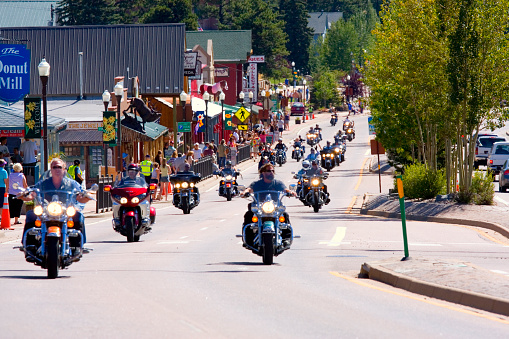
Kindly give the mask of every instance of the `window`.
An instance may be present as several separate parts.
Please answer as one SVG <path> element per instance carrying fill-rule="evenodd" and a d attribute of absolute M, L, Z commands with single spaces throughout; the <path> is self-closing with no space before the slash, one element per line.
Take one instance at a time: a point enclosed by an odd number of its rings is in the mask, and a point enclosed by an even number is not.
<path fill-rule="evenodd" d="M 67 147 L 63 147 L 63 151 L 67 158 L 68 157 L 79 157 L 82 155 L 81 148 L 82 147 L 69 147 L 65 146 Z"/>

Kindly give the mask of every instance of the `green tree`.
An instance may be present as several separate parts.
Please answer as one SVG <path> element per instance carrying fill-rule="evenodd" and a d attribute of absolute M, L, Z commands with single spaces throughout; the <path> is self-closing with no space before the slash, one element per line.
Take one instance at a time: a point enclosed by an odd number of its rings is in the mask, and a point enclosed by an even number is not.
<path fill-rule="evenodd" d="M 253 53 L 256 55 L 265 55 L 266 63 L 260 65 L 260 71 L 270 77 L 284 77 L 289 75 L 291 70 L 286 59 L 289 53 L 286 48 L 287 36 L 284 31 L 285 23 L 281 20 L 278 10 L 262 0 L 235 0 L 229 2 L 224 8 L 223 22 L 219 24 L 219 29 L 248 29 L 252 30 L 252 41 Z"/>
<path fill-rule="evenodd" d="M 337 105 L 340 100 L 340 95 L 337 89 L 338 81 L 338 76 L 337 72 L 331 71 L 326 71 L 323 73 L 318 75 L 316 79 L 313 82 L 311 88 L 311 97 L 314 104 L 319 107 L 320 106 L 326 107 L 330 104 Z"/>
<path fill-rule="evenodd" d="M 289 52 L 288 60 L 295 62 L 297 68 L 301 70 L 305 74 L 309 74 L 309 49 L 313 34 L 312 29 L 308 27 L 309 14 L 305 6 L 305 1 L 301 0 L 281 0 L 279 9 L 283 19 L 285 22 L 285 31 L 288 37 L 286 47 Z"/>
<path fill-rule="evenodd" d="M 186 23 L 186 30 L 196 30 L 198 27 L 198 19 L 192 10 L 192 5 L 190 0 L 161 0 L 146 13 L 141 18 L 141 23 Z"/>
<path fill-rule="evenodd" d="M 359 43 L 358 35 L 356 33 L 353 21 L 339 20 L 333 23 L 326 35 L 321 52 L 321 57 L 322 63 L 327 69 L 336 70 L 349 71 L 352 66 L 352 58 L 351 53 L 357 50 Z"/>
<path fill-rule="evenodd" d="M 116 14 L 116 9 L 114 0 L 62 0 L 58 2 L 55 10 L 57 17 L 57 24 L 62 26 L 83 25 L 104 25 L 117 23 L 120 19 Z"/>

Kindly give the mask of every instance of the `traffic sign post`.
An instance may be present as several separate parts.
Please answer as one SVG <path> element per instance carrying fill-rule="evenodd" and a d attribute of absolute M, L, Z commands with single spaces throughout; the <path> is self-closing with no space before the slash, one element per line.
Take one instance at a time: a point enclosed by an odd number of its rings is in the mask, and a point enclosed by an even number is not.
<path fill-rule="evenodd" d="M 397 185 L 399 198 L 401 215 L 403 234 L 404 245 L 404 249 L 405 257 L 401 260 L 405 260 L 409 259 L 408 243 L 407 239 L 406 224 L 406 217 L 405 210 L 404 197 L 403 184 L 402 177 L 403 176 L 400 175 L 396 176 L 397 180 Z"/>
<path fill-rule="evenodd" d="M 237 127 L 239 131 L 247 131 L 248 129 L 248 125 L 246 124 L 238 124 Z"/>
<path fill-rule="evenodd" d="M 191 132 L 191 122 L 178 122 L 177 127 L 178 132 Z"/>
<path fill-rule="evenodd" d="M 250 114 L 243 106 L 239 108 L 235 114 L 235 115 L 238 119 L 240 122 L 244 122 L 250 115 Z"/>

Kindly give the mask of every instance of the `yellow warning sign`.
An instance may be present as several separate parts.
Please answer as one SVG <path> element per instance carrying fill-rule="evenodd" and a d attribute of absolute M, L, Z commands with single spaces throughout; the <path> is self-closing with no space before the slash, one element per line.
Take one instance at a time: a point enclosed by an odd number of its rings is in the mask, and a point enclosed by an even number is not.
<path fill-rule="evenodd" d="M 237 127 L 239 131 L 242 130 L 248 130 L 248 125 L 246 124 L 238 124 Z"/>
<path fill-rule="evenodd" d="M 244 107 L 240 107 L 236 113 L 235 114 L 236 117 L 242 122 L 244 122 L 250 115 L 250 114 Z"/>

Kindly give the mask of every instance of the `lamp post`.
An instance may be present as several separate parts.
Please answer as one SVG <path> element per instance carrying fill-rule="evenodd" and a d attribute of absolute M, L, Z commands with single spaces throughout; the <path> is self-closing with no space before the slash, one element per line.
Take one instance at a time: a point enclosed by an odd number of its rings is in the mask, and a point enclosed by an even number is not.
<path fill-rule="evenodd" d="M 114 91 L 116 99 L 117 109 L 117 135 L 118 133 L 117 141 L 117 145 L 118 169 L 119 172 L 122 172 L 122 163 L 121 140 L 121 114 L 120 116 L 121 107 L 120 109 L 121 100 L 123 93 L 123 85 L 120 81 L 114 87 Z"/>
<path fill-rule="evenodd" d="M 349 90 L 350 86 L 349 88 L 350 82 L 349 84 L 350 80 L 350 75 L 347 75 L 347 80 L 346 91 L 347 89 L 346 93 L 348 94 L 346 94 L 347 104 L 349 101 L 349 94 L 350 88 Z"/>
<path fill-rule="evenodd" d="M 203 100 L 204 100 L 206 105 L 205 126 L 205 141 L 209 140 L 208 139 L 208 101 L 210 100 L 210 96 L 208 92 L 205 92 L 203 95 Z"/>
<path fill-rule="evenodd" d="M 187 99 L 187 95 L 183 90 L 180 94 L 180 101 L 182 108 L 182 116 L 183 122 L 186 122 L 186 107 L 185 107 Z M 183 137 L 184 145 L 183 143 L 184 151 L 186 148 L 186 135 L 184 131 L 183 133 L 184 133 Z"/>
<path fill-rule="evenodd" d="M 50 66 L 47 62 L 45 58 L 43 58 L 38 66 L 39 75 L 41 80 L 42 86 L 43 113 L 43 150 L 44 154 L 43 159 L 43 169 L 45 173 L 48 169 L 48 136 L 47 113 L 47 100 L 46 96 L 47 88 L 47 84 L 50 72 Z"/>
<path fill-rule="evenodd" d="M 221 127 L 222 125 L 221 132 L 221 137 L 217 139 L 219 141 L 223 138 L 224 132 L 224 118 L 225 120 L 224 113 L 224 107 L 225 93 L 222 91 L 219 96 L 219 100 L 221 101 Z"/>
<path fill-rule="evenodd" d="M 303 81 L 303 88 L 304 86 L 303 95 L 303 101 L 305 107 L 306 99 L 307 99 L 306 96 L 306 84 L 307 82 L 305 78 Z"/>
<path fill-rule="evenodd" d="M 292 64 L 292 68 L 293 84 L 293 91 L 295 92 L 296 81 L 295 72 L 295 62 L 292 61 L 291 66 Z"/>
<path fill-rule="evenodd" d="M 111 99 L 111 95 L 108 90 L 105 90 L 102 95 L 102 98 L 104 106 L 104 111 L 107 111 L 108 109 L 109 103 Z M 105 176 L 108 177 L 108 150 L 109 148 L 107 144 L 103 143 L 103 147 L 105 151 Z"/>

